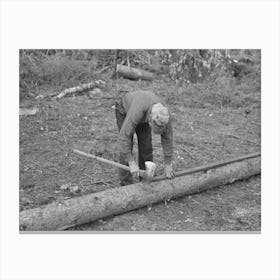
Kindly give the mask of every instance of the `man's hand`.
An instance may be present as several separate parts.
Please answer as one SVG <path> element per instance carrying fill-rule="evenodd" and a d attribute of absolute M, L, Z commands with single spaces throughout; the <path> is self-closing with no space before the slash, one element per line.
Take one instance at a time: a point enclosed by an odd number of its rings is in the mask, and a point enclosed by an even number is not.
<path fill-rule="evenodd" d="M 175 175 L 173 169 L 172 164 L 165 164 L 164 171 L 165 176 L 170 179 L 171 177 L 172 179 Z"/>
<path fill-rule="evenodd" d="M 132 174 L 133 178 L 138 179 L 139 177 L 140 170 L 139 167 L 135 161 L 131 161 L 127 164 L 129 164 L 130 173 Z"/>

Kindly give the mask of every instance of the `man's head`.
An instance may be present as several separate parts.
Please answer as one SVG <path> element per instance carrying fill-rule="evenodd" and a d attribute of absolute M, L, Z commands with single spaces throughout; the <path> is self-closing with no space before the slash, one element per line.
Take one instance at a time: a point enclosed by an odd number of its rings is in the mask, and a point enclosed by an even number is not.
<path fill-rule="evenodd" d="M 161 134 L 164 130 L 169 120 L 170 116 L 167 108 L 160 103 L 157 103 L 152 105 L 149 121 L 152 131 L 156 134 Z"/>

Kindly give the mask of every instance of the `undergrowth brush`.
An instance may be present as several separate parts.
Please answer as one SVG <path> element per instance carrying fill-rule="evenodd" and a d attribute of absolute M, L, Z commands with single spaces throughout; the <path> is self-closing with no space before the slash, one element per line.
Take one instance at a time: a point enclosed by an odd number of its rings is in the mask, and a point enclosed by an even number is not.
<path fill-rule="evenodd" d="M 181 94 L 189 100 L 189 106 L 194 107 L 200 107 L 202 108 L 207 106 L 221 108 L 228 107 L 237 108 L 251 106 L 260 106 L 261 98 L 260 99 L 261 90 L 261 86 L 259 77 L 255 75 L 249 75 L 245 76 L 238 80 L 234 77 L 224 76 L 220 76 L 213 80 L 209 80 L 202 83 L 192 84 L 187 85 L 184 89 Z"/>
<path fill-rule="evenodd" d="M 20 51 L 20 99 L 26 97 L 31 92 L 35 93 L 35 97 L 41 89 L 59 90 L 79 85 L 100 78 L 97 59 L 93 57 L 89 59 L 84 58 L 82 59 L 76 56 L 69 56 L 62 52 L 58 52 L 48 56 L 41 51 Z M 217 108 L 231 107 L 236 108 L 251 106 L 260 106 L 261 80 L 261 62 L 250 65 L 245 64 L 237 72 L 227 72 L 223 68 L 219 69 L 201 83 L 182 83 L 180 92 L 178 96 L 174 96 L 175 100 L 182 97 L 188 99 L 188 106 L 193 107 L 199 107 L 203 108 L 209 106 Z M 172 91 L 173 83 L 167 74 L 165 84 L 170 88 L 164 88 L 168 94 Z M 106 75 L 102 75 L 102 79 L 105 78 L 107 85 L 114 82 L 111 78 L 112 71 L 108 71 Z M 152 83 L 149 84 L 151 88 L 156 88 L 164 79 L 159 80 L 155 79 Z M 137 81 L 132 83 L 136 86 L 140 86 Z M 127 79 L 125 83 L 131 83 Z M 119 79 L 116 83 L 120 83 Z"/>
<path fill-rule="evenodd" d="M 89 81 L 97 78 L 95 73 L 96 65 L 96 60 L 77 60 L 59 53 L 50 56 L 44 55 L 41 53 L 36 55 L 32 53 L 30 54 L 26 54 L 20 55 L 20 91 L 21 97 L 25 95 L 26 92 L 31 91 L 35 91 L 45 86 L 54 87 L 61 87 L 65 86 L 69 87 L 74 86 L 83 81 Z"/>

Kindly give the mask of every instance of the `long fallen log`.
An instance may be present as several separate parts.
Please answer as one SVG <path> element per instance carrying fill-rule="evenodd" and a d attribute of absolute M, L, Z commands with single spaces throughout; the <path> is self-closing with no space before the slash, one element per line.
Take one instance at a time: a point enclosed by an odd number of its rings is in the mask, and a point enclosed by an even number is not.
<path fill-rule="evenodd" d="M 116 70 L 116 72 L 118 75 L 128 79 L 135 80 L 140 80 L 138 79 L 152 81 L 153 79 L 153 74 L 147 71 L 123 65 L 118 64 Z"/>
<path fill-rule="evenodd" d="M 219 186 L 232 183 L 238 180 L 243 180 L 261 173 L 261 158 L 259 156 L 238 162 L 234 162 L 226 165 L 204 171 L 197 172 L 190 174 L 176 177 L 172 180 L 156 181 L 148 185 L 140 183 L 129 185 L 70 199 L 63 202 L 54 202 L 42 208 L 31 209 L 20 212 L 19 217 L 20 230 L 34 231 L 63 230 L 75 226 L 95 221 L 99 219 L 123 213 L 155 203 L 199 192 Z"/>
<path fill-rule="evenodd" d="M 82 85 L 70 88 L 68 88 L 64 90 L 59 93 L 56 93 L 55 96 L 51 97 L 54 99 L 59 99 L 67 95 L 76 93 L 80 93 L 84 91 L 86 91 L 92 89 L 96 87 L 104 87 L 105 83 L 105 82 L 101 80 L 97 80 L 89 83 L 83 84 Z"/>

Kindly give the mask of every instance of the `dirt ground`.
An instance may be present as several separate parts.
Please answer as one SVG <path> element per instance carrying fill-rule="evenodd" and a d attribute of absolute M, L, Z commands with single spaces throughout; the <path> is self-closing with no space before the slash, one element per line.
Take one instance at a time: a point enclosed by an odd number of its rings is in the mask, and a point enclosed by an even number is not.
<path fill-rule="evenodd" d="M 20 211 L 49 203 L 103 190 L 109 188 L 113 188 L 119 186 L 117 169 L 73 154 L 70 149 L 77 148 L 118 162 L 118 157 L 116 140 L 118 135 L 114 109 L 115 99 L 110 97 L 116 94 L 116 85 L 104 75 L 107 86 L 100 92 L 90 92 L 74 96 L 64 97 L 58 100 L 51 100 L 47 94 L 55 89 L 47 89 L 39 91 L 39 98 L 27 98 L 20 103 L 22 108 L 35 107 L 40 109 L 36 115 L 20 116 L 20 199 L 19 203 Z M 219 107 L 210 102 L 200 102 L 192 88 L 181 88 L 175 99 L 170 98 L 170 92 L 174 91 L 174 86 L 170 81 L 162 79 L 151 82 L 140 81 L 136 82 L 120 79 L 116 83 L 121 95 L 125 91 L 140 89 L 152 90 L 162 97 L 169 106 L 173 118 L 174 140 L 174 162 L 177 171 L 220 160 L 224 160 L 254 152 L 260 151 L 261 125 L 261 117 L 260 94 L 252 98 L 242 99 L 240 106 Z M 124 214 L 71 229 L 72 230 L 105 231 L 243 231 L 261 231 L 261 176 L 255 176 L 248 180 L 221 187 L 194 195 L 147 207 Z M 158 164 L 160 174 L 163 169 L 163 158 L 159 136 L 153 136 L 154 160 Z"/>

